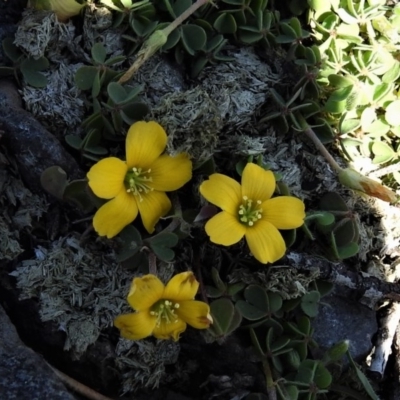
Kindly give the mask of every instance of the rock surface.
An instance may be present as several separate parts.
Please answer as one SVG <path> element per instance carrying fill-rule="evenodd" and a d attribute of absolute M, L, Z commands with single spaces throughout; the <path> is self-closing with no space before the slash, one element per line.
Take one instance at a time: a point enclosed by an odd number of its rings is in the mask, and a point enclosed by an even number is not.
<path fill-rule="evenodd" d="M 28 112 L 21 108 L 20 100 L 16 88 L 11 84 L 5 80 L 0 80 L 0 128 L 2 131 L 3 139 L 11 153 L 15 155 L 19 171 L 25 183 L 30 190 L 34 192 L 42 192 L 43 190 L 39 180 L 42 172 L 49 167 L 57 165 L 64 169 L 71 180 L 82 178 L 84 175 L 74 158 L 66 151 L 58 140 L 48 131 Z"/>
<path fill-rule="evenodd" d="M 3 308 L 0 305 L 0 398 L 10 400 L 74 400 L 75 398 L 70 394 L 59 380 L 51 369 L 39 355 L 24 345 L 19 338 L 16 330 L 10 321 Z"/>
<path fill-rule="evenodd" d="M 354 291 L 341 287 L 336 287 L 333 293 L 323 298 L 320 305 L 318 315 L 314 320 L 312 324 L 315 331 L 313 337 L 319 345 L 316 353 L 323 352 L 338 342 L 345 340 L 349 340 L 350 344 L 349 350 L 353 358 L 359 362 L 364 360 L 371 350 L 372 346 L 372 337 L 378 330 L 375 311 L 372 310 L 360 304 L 357 298 L 351 299 L 354 297 Z"/>

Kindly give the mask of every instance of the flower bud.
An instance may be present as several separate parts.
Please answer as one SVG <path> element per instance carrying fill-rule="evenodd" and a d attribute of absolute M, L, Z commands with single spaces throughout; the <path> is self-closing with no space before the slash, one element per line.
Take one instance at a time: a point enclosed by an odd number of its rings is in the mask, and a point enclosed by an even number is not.
<path fill-rule="evenodd" d="M 339 172 L 339 181 L 344 185 L 354 190 L 360 191 L 369 195 L 391 203 L 397 201 L 397 197 L 395 193 L 390 189 L 384 186 L 378 182 L 369 178 L 364 176 L 356 171 L 350 168 L 346 168 Z"/>

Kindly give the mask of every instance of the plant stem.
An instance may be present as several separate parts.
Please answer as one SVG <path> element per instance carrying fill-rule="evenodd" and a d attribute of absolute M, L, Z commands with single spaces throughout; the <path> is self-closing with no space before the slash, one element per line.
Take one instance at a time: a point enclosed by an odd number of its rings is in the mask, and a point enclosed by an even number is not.
<path fill-rule="evenodd" d="M 164 32 L 167 36 L 180 25 L 191 15 L 199 8 L 204 5 L 208 3 L 210 0 L 198 0 L 193 4 L 165 28 L 163 30 Z"/>
<path fill-rule="evenodd" d="M 151 252 L 150 251 L 148 255 L 149 269 L 149 274 L 157 275 L 157 259 L 155 254 Z"/>
<path fill-rule="evenodd" d="M 320 152 L 325 158 L 332 168 L 338 173 L 342 171 L 343 170 L 327 150 L 315 133 L 308 125 L 304 130 L 303 132 L 309 137 Z"/>
<path fill-rule="evenodd" d="M 130 67 L 122 76 L 118 81 L 118 83 L 123 83 L 131 79 L 132 77 L 146 61 L 158 51 L 166 42 L 169 34 L 185 21 L 186 19 L 202 6 L 212 1 L 213 0 L 198 0 L 193 4 L 165 28 L 154 32 L 143 44 L 137 55 L 135 62 Z"/>
<path fill-rule="evenodd" d="M 54 372 L 61 381 L 67 386 L 76 392 L 88 399 L 95 400 L 112 400 L 112 399 L 101 394 L 86 386 L 65 374 L 54 367 L 48 363 L 49 366 Z"/>
<path fill-rule="evenodd" d="M 262 362 L 265 376 L 266 378 L 266 382 L 268 398 L 270 400 L 277 400 L 277 396 L 276 392 L 275 383 L 273 379 L 272 372 L 268 361 L 266 357 L 264 357 Z"/>

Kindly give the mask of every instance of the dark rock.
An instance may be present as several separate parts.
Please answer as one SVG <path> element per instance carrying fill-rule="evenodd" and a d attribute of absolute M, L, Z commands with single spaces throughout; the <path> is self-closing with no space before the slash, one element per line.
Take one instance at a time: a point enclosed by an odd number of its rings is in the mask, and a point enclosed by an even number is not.
<path fill-rule="evenodd" d="M 43 400 L 47 399 L 56 400 L 73 400 L 75 399 L 66 389 L 43 359 L 36 353 L 24 345 L 19 338 L 15 328 L 11 323 L 3 308 L 0 305 L 0 398 L 11 400 Z"/>
<path fill-rule="evenodd" d="M 20 18 L 23 11 L 27 4 L 27 0 L 0 0 L 0 25 L 16 23 Z"/>
<path fill-rule="evenodd" d="M 320 347 L 314 353 L 316 357 L 321 357 L 324 351 L 340 341 L 347 340 L 350 342 L 350 353 L 355 360 L 360 362 L 364 360 L 371 350 L 372 346 L 372 338 L 378 329 L 375 312 L 359 303 L 358 299 L 354 298 L 354 292 L 346 288 L 337 286 L 334 292 L 322 299 L 319 309 L 318 316 L 313 320 L 312 325 L 315 330 L 313 337 Z"/>
<path fill-rule="evenodd" d="M 84 173 L 80 169 L 74 158 L 66 151 L 58 140 L 48 131 L 29 113 L 21 108 L 18 94 L 16 88 L 9 82 L 5 80 L 0 80 L 0 129 L 2 132 L 2 139 L 11 153 L 15 156 L 21 176 L 28 188 L 34 192 L 38 192 L 42 191 L 40 180 L 41 173 L 47 168 L 56 165 L 64 169 L 70 179 L 79 179 L 84 177 Z"/>

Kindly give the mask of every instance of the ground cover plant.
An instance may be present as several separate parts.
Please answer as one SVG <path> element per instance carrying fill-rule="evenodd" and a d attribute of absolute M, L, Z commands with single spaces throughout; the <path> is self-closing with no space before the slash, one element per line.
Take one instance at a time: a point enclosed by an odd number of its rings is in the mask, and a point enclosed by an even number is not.
<path fill-rule="evenodd" d="M 63 145 L 71 161 L 44 160 L 27 142 L 29 156 L 2 148 L 2 236 L 0 249 L 4 267 L 1 276 L 4 303 L 36 302 L 37 328 L 63 333 L 56 347 L 66 362 L 49 361 L 69 373 L 80 364 L 90 372 L 77 378 L 112 397 L 154 396 L 159 389 L 198 399 L 394 399 L 398 384 L 389 390 L 380 380 L 399 375 L 398 365 L 388 357 L 399 318 L 397 285 L 399 248 L 399 80 L 400 6 L 384 0 L 269 1 L 265 0 L 158 0 L 29 1 L 14 34 L 2 39 L 4 62 L 0 69 L 1 76 L 13 78 L 24 101 L 24 107 Z M 360 298 L 348 297 L 349 307 L 362 298 L 374 311 L 393 309 L 394 320 L 382 322 L 372 355 L 355 353 L 351 336 L 319 343 L 316 337 L 318 315 L 342 285 L 354 290 Z M 23 175 L 26 164 L 39 166 L 31 169 L 40 185 Z M 48 343 L 38 334 L 34 344 L 45 354 Z M 17 129 L 3 121 L 3 131 Z"/>

